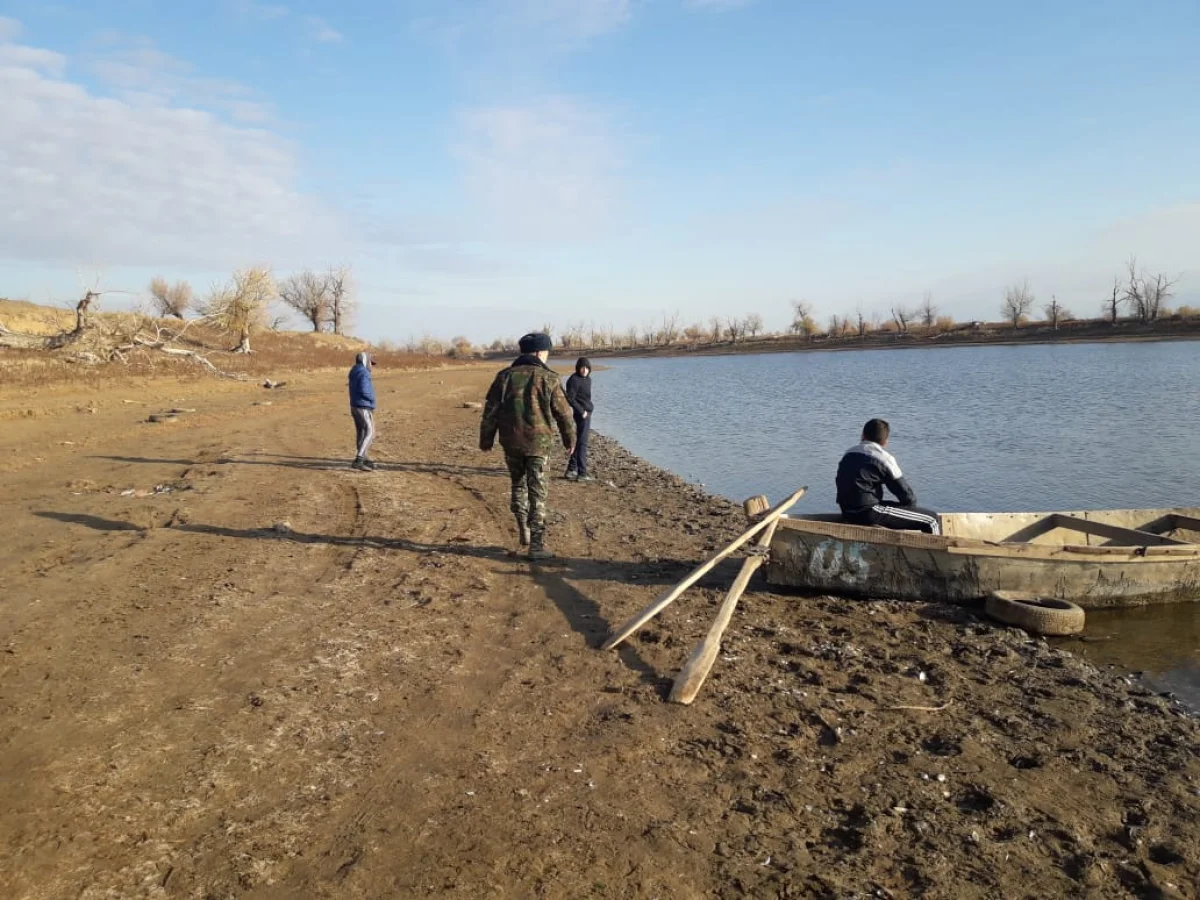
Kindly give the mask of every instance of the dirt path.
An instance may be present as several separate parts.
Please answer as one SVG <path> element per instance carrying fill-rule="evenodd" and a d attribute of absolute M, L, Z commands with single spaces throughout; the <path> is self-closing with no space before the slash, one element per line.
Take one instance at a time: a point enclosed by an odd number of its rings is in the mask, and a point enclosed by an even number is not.
<path fill-rule="evenodd" d="M 458 405 L 482 394 L 486 371 L 381 374 L 379 473 L 355 473 L 344 466 L 350 428 L 340 376 L 296 378 L 282 391 L 215 382 L 163 383 L 0 399 L 0 586 L 0 896 L 17 898 L 198 897 L 955 897 L 1193 897 L 1200 874 L 1200 729 L 1176 706 L 1127 680 L 961 610 L 751 594 L 740 609 L 713 677 L 692 709 L 662 703 L 668 683 L 708 624 L 732 571 L 726 566 L 617 654 L 595 650 L 606 633 L 741 525 L 730 504 L 706 497 L 601 441 L 596 462 L 606 485 L 552 484 L 552 541 L 563 562 L 534 568 L 507 555 L 512 537 L 500 458 L 474 450 L 477 414 Z M 145 415 L 167 405 L 195 409 L 173 424 L 147 425 Z M 896 704 L 940 706 L 943 712 L 889 710 Z"/>

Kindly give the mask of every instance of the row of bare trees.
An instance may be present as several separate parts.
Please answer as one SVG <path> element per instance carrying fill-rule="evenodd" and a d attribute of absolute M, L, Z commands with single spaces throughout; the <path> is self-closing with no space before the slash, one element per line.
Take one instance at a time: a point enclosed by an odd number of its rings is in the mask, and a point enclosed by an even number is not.
<path fill-rule="evenodd" d="M 1102 305 L 1103 316 L 1112 324 L 1119 322 L 1123 312 L 1144 323 L 1152 323 L 1169 312 L 1165 302 L 1173 295 L 1173 289 L 1179 280 L 1161 272 L 1149 273 L 1139 267 L 1136 256 L 1131 256 L 1127 262 L 1125 276 L 1115 276 L 1110 293 Z M 1006 321 L 1014 327 L 1020 327 L 1034 307 L 1035 298 L 1027 279 L 1006 288 L 1001 309 Z M 1072 320 L 1073 316 L 1054 297 L 1042 307 L 1045 318 L 1056 330 L 1060 322 Z"/>
<path fill-rule="evenodd" d="M 234 352 L 251 353 L 251 335 L 255 330 L 266 327 L 270 308 L 276 301 L 303 317 L 316 333 L 326 329 L 338 335 L 344 335 L 356 306 L 350 269 L 346 266 L 333 266 L 322 272 L 303 270 L 277 282 L 269 267 L 253 266 L 235 271 L 226 282 L 214 286 L 205 298 L 197 299 L 189 283 L 181 280 L 171 284 L 161 276 L 153 277 L 148 290 L 153 312 L 161 317 L 183 320 L 191 313 L 238 340 Z"/>

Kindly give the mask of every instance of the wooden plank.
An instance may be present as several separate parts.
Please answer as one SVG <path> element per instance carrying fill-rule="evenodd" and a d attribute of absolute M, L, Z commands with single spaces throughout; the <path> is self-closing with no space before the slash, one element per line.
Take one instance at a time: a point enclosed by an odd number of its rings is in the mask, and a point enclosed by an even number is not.
<path fill-rule="evenodd" d="M 1183 545 L 1187 542 L 1152 533 L 1062 514 L 1054 514 L 1053 519 L 1056 525 L 1067 529 L 1125 542 L 1125 546 Z"/>
<path fill-rule="evenodd" d="M 711 559 L 694 570 L 682 581 L 625 623 L 608 638 L 602 646 L 605 650 L 614 648 L 639 629 L 679 597 L 686 589 L 699 580 L 720 562 L 734 553 L 737 549 L 773 524 L 806 493 L 808 487 L 802 487 L 768 513 L 754 525 L 742 534 Z"/>
<path fill-rule="evenodd" d="M 1200 518 L 1181 514 L 1173 514 L 1171 517 L 1173 525 L 1176 529 L 1181 529 L 1191 531 L 1200 531 Z"/>
<path fill-rule="evenodd" d="M 738 575 L 726 596 L 714 622 L 704 639 L 697 646 L 676 679 L 669 696 L 669 701 L 686 705 L 693 702 L 714 664 L 719 651 L 721 639 L 732 618 L 733 613 L 753 574 L 762 564 L 778 524 L 778 519 L 758 537 L 755 545 L 761 552 L 745 560 Z M 752 498 L 745 503 L 748 515 L 760 514 L 763 510 L 757 502 L 761 499 L 761 507 L 765 507 L 765 498 Z"/>

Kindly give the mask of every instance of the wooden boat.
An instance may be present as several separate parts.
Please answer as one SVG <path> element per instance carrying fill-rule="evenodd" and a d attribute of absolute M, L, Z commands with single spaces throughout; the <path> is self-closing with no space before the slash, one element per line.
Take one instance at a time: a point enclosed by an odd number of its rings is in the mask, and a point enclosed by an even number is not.
<path fill-rule="evenodd" d="M 942 536 L 844 524 L 836 514 L 783 518 L 772 539 L 766 574 L 768 583 L 819 592 L 862 597 L 959 602 L 983 597 L 995 590 L 1010 591 L 1069 600 L 1085 608 L 1193 600 L 1200 600 L 1200 508 L 1028 513 L 942 513 Z"/>

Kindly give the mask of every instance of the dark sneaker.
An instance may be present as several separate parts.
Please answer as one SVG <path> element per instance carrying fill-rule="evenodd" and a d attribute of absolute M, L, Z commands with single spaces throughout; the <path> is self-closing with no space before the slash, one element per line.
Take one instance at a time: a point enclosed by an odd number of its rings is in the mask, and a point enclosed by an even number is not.
<path fill-rule="evenodd" d="M 578 475 L 575 480 L 579 482 L 593 482 L 597 479 L 589 475 Z"/>
<path fill-rule="evenodd" d="M 367 470 L 371 471 L 375 471 L 377 467 L 375 462 L 374 462 L 369 459 L 362 459 L 362 467 Z"/>
<path fill-rule="evenodd" d="M 363 460 L 360 458 L 355 458 L 353 462 L 350 465 L 350 467 L 356 470 L 364 470 L 365 468 Z"/>
<path fill-rule="evenodd" d="M 579 477 L 576 472 L 572 471 L 567 471 L 564 476 L 565 480 L 571 481 L 575 481 Z"/>

